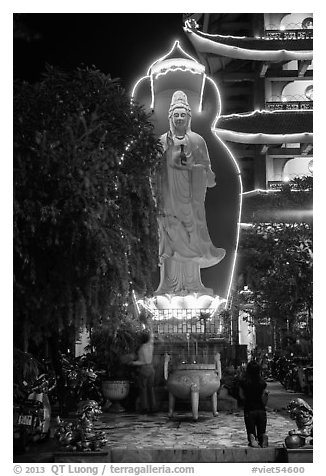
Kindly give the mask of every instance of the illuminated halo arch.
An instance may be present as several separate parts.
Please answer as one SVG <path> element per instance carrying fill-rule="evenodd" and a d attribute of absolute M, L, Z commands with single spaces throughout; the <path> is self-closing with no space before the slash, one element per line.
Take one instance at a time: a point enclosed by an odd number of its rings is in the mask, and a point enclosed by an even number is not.
<path fill-rule="evenodd" d="M 178 39 L 173 44 L 172 48 L 164 55 L 154 60 L 147 70 L 147 74 L 137 79 L 131 91 L 131 100 L 134 100 L 138 89 L 144 84 L 150 84 L 150 96 L 151 94 L 150 109 L 155 112 L 155 97 L 154 84 L 156 79 L 163 75 L 167 75 L 169 72 L 182 71 L 190 73 L 194 75 L 202 75 L 198 113 L 202 112 L 204 90 L 206 84 L 210 84 L 214 88 L 218 98 L 218 110 L 210 126 L 211 132 L 216 141 L 225 149 L 226 153 L 231 159 L 239 181 L 239 196 L 237 208 L 236 223 L 236 230 L 235 247 L 233 251 L 233 256 L 231 262 L 231 271 L 228 277 L 228 288 L 226 294 L 226 306 L 228 305 L 234 274 L 238 246 L 240 233 L 241 217 L 242 197 L 243 189 L 241 177 L 241 172 L 238 164 L 232 152 L 223 141 L 216 133 L 216 126 L 222 110 L 222 104 L 220 92 L 214 80 L 206 75 L 204 66 L 182 49 Z M 169 55 L 178 48 L 182 57 L 180 58 L 175 57 L 169 58 Z"/>

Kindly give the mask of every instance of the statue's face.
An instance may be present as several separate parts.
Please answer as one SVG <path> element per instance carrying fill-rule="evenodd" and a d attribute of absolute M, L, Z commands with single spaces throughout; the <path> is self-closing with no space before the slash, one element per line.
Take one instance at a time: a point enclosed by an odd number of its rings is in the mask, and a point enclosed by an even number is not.
<path fill-rule="evenodd" d="M 185 108 L 177 108 L 173 111 L 173 115 L 172 117 L 174 126 L 178 128 L 186 127 L 187 123 L 187 112 Z"/>

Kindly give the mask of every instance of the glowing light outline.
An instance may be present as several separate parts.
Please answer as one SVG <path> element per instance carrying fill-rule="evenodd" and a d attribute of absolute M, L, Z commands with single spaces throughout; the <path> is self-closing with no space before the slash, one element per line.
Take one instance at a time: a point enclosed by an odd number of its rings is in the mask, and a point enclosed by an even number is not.
<path fill-rule="evenodd" d="M 243 193 L 243 186 L 241 176 L 241 171 L 237 162 L 231 151 L 225 143 L 215 134 L 215 135 L 222 145 L 223 145 L 230 155 L 238 172 L 239 181 L 240 185 L 239 202 L 238 212 L 237 227 L 237 233 L 236 244 L 234 254 L 233 263 L 230 276 L 229 284 L 229 288 L 227 292 L 226 301 L 226 307 L 227 307 L 230 295 L 233 282 L 233 279 L 238 251 L 238 246 L 240 238 L 241 218 L 242 211 Z M 216 132 L 212 130 L 213 133 Z"/>
<path fill-rule="evenodd" d="M 226 39 L 230 38 L 235 39 L 256 39 L 270 41 L 274 41 L 276 40 L 263 36 L 255 35 L 254 37 L 252 36 L 240 36 L 230 35 L 214 34 L 208 33 L 203 31 L 198 28 L 192 28 L 190 24 L 190 20 L 186 20 L 185 25 L 183 29 L 188 32 L 197 34 L 199 31 L 200 35 L 197 36 L 201 35 L 213 38 L 221 37 Z M 276 32 L 283 31 L 289 31 L 284 27 L 280 26 L 280 30 L 272 30 Z M 294 38 L 294 41 L 298 40 L 298 38 Z M 279 41 L 287 41 L 282 39 Z"/>
<path fill-rule="evenodd" d="M 169 59 L 165 59 L 159 62 L 159 60 L 153 64 L 150 69 L 150 74 L 156 75 L 156 76 L 160 74 L 160 71 L 166 63 L 170 66 L 165 67 L 167 71 L 173 69 L 182 67 L 182 69 L 187 70 L 194 73 L 201 74 L 205 73 L 205 66 L 202 64 L 192 59 L 184 58 L 171 58 Z M 196 68 L 200 70 L 201 71 L 196 71 Z M 157 68 L 156 65 L 160 65 Z"/>
<path fill-rule="evenodd" d="M 159 76 L 164 75 L 165 75 L 170 72 L 175 72 L 173 71 L 179 70 L 185 72 L 189 72 L 193 74 L 197 74 L 206 77 L 205 70 L 201 73 L 194 71 L 193 70 L 188 68 L 174 67 L 170 67 L 165 71 L 161 73 L 156 73 L 156 74 L 154 79 L 154 74 L 150 74 L 151 82 L 151 92 L 152 96 L 151 109 L 154 110 L 154 105 L 155 101 L 154 96 L 155 98 L 154 89 L 154 80 L 158 78 Z M 201 91 L 201 95 L 199 105 L 199 112 L 201 112 L 203 89 L 204 89 L 203 84 L 205 82 L 204 77 L 202 81 Z"/>
<path fill-rule="evenodd" d="M 220 299 L 225 299 L 225 307 L 227 307 L 232 285 L 238 249 L 240 234 L 240 227 L 242 207 L 242 198 L 243 188 L 240 169 L 238 164 L 230 149 L 228 147 L 217 134 L 215 128 L 221 113 L 222 108 L 222 104 L 220 92 L 214 80 L 205 74 L 205 70 L 202 75 L 205 79 L 202 84 L 200 100 L 200 108 L 199 112 L 202 112 L 202 102 L 204 87 L 204 85 L 208 79 L 214 86 L 218 96 L 219 102 L 219 108 L 215 118 L 212 123 L 211 127 L 211 131 L 220 142 L 229 154 L 235 166 L 238 173 L 240 188 L 238 211 L 236 243 L 232 267 L 229 277 L 229 286 L 226 297 Z M 195 62 L 201 64 L 184 51 L 180 44 L 179 40 L 176 40 L 167 54 L 153 62 L 147 72 L 147 76 L 142 77 L 141 79 L 137 81 L 132 91 L 132 97 L 133 99 L 136 88 L 143 78 L 144 79 L 150 77 L 152 98 L 151 109 L 154 110 L 154 82 L 153 75 L 151 72 L 153 65 L 160 61 L 163 61 L 173 50 L 176 46 L 187 56 Z"/>
<path fill-rule="evenodd" d="M 156 79 L 161 76 L 163 76 L 170 72 L 179 71 L 185 71 L 189 72 L 193 74 L 201 75 L 205 74 L 204 72 L 200 72 L 194 71 L 191 69 L 184 67 L 171 67 L 169 68 L 163 72 L 156 73 L 155 75 L 155 79 Z M 151 75 L 154 76 L 154 74 Z"/>
<path fill-rule="evenodd" d="M 263 189 L 257 188 L 259 189 L 253 189 L 242 193 L 242 196 L 257 195 L 262 194 L 273 193 L 280 192 L 280 190 L 278 189 Z"/>
<path fill-rule="evenodd" d="M 212 34 L 204 32 L 200 30 L 197 30 L 203 35 L 213 37 L 220 37 L 225 38 L 242 39 L 251 38 L 253 37 L 241 36 L 226 35 L 216 34 Z M 196 28 L 195 30 L 193 29 L 192 28 L 189 23 L 189 20 L 186 20 L 185 25 L 183 28 L 185 30 L 196 33 Z"/>
<path fill-rule="evenodd" d="M 263 143 L 284 143 L 301 142 L 308 143 L 313 141 L 313 132 L 291 133 L 286 134 L 256 133 L 243 132 L 235 131 L 224 128 L 220 128 L 216 127 L 214 132 L 221 135 L 221 137 L 229 137 L 224 140 L 241 143 L 251 143 L 251 142 L 260 144 Z M 256 114 L 282 114 L 289 113 L 296 114 L 298 110 L 274 110 L 272 111 L 264 109 L 260 110 L 256 109 L 247 113 L 234 113 L 227 115 L 222 115 L 219 117 L 224 119 L 241 118 L 246 118 L 254 116 Z M 243 141 L 239 140 L 243 138 Z M 256 142 L 257 138 L 259 142 Z M 234 140 L 232 141 L 232 136 Z"/>
<path fill-rule="evenodd" d="M 160 58 L 154 61 L 149 68 L 147 72 L 147 76 L 149 76 L 151 74 L 151 70 L 154 65 L 155 64 L 159 62 L 164 61 L 167 56 L 172 52 L 175 47 L 177 47 L 190 59 L 196 63 L 197 63 L 201 64 L 194 58 L 183 50 L 180 44 L 179 40 L 175 40 L 173 45 L 169 52 Z"/>
<path fill-rule="evenodd" d="M 155 60 L 147 70 L 147 75 L 140 78 L 136 82 L 132 90 L 131 95 L 131 99 L 134 99 L 136 89 L 140 82 L 144 79 L 150 78 L 151 88 L 151 98 L 152 96 L 151 103 L 150 107 L 153 111 L 155 103 L 154 86 L 154 75 L 151 71 L 154 65 L 159 62 L 163 62 L 168 55 L 173 51 L 175 47 L 179 48 L 182 52 L 187 57 L 194 62 L 204 67 L 203 73 L 198 73 L 191 70 L 186 67 L 185 71 L 188 71 L 194 74 L 201 74 L 205 75 L 205 66 L 200 63 L 194 58 L 185 51 L 181 46 L 179 40 L 175 40 L 173 45 L 169 52 L 164 55 L 160 58 Z M 165 74 L 171 71 L 174 71 L 175 69 L 168 68 Z M 181 58 L 174 58 L 177 59 L 183 59 Z M 157 76 L 160 73 L 156 73 Z"/>
<path fill-rule="evenodd" d="M 197 316 L 197 312 L 198 313 L 205 311 L 209 314 L 209 318 L 213 318 L 218 310 L 223 304 L 226 308 L 227 299 L 222 297 L 218 295 L 214 295 L 209 307 L 205 308 L 201 307 L 195 308 L 181 308 L 169 307 L 160 309 L 156 305 L 155 300 L 155 296 L 153 297 L 141 299 L 137 299 L 137 310 L 139 310 L 139 306 L 141 306 L 152 314 L 154 321 L 160 321 L 165 320 L 160 316 L 166 314 L 166 311 L 171 312 L 172 317 L 178 320 L 190 320 Z M 179 315 L 173 315 L 173 311 L 184 311 L 186 315 L 180 315 L 180 312 L 176 313 Z M 196 316 L 195 316 L 188 311 L 196 311 Z M 199 294 L 197 293 L 193 293 L 194 295 Z M 196 298 L 199 296 L 193 296 Z M 186 316 L 189 315 L 189 318 Z"/>
<path fill-rule="evenodd" d="M 216 90 L 218 96 L 219 104 L 219 109 L 215 118 L 212 123 L 211 128 L 212 132 L 214 132 L 214 129 L 216 126 L 218 119 L 221 117 L 222 103 L 220 92 L 214 80 L 208 76 L 206 76 L 206 80 L 207 78 L 212 83 Z"/>
<path fill-rule="evenodd" d="M 215 42 L 209 39 L 200 37 L 196 32 L 187 30 L 191 34 L 188 36 L 194 35 L 196 46 L 200 52 L 205 53 L 219 54 L 227 57 L 240 59 L 244 57 L 259 61 L 288 61 L 297 59 L 313 60 L 313 55 L 312 50 L 262 50 L 242 48 L 237 46 L 226 45 L 221 43 Z"/>
<path fill-rule="evenodd" d="M 227 115 L 221 115 L 221 118 L 245 117 L 250 117 L 257 113 L 262 114 L 272 114 L 276 113 L 281 114 L 287 113 L 308 112 L 312 110 L 282 110 L 276 110 L 260 109 L 256 109 L 254 110 L 249 112 L 239 113 L 234 113 Z"/>
<path fill-rule="evenodd" d="M 215 88 L 219 99 L 219 111 L 218 111 L 214 121 L 212 122 L 211 131 L 220 142 L 227 151 L 233 161 L 239 177 L 240 189 L 238 209 L 237 233 L 235 250 L 234 254 L 233 263 L 231 270 L 229 282 L 229 286 L 226 297 L 226 303 L 225 307 L 227 308 L 232 286 L 235 267 L 238 250 L 238 246 L 240 237 L 240 227 L 242 208 L 242 200 L 243 186 L 241 176 L 241 171 L 239 166 L 233 154 L 229 148 L 216 133 L 216 125 L 218 120 L 221 116 L 222 105 L 222 101 L 219 89 L 218 89 L 217 85 L 213 79 L 207 76 L 207 79 L 211 81 Z"/>
<path fill-rule="evenodd" d="M 198 112 L 201 113 L 202 111 L 202 105 L 203 97 L 204 87 L 206 82 L 206 78 L 207 76 L 205 72 L 204 72 L 202 80 L 202 84 L 201 88 L 199 104 Z"/>
<path fill-rule="evenodd" d="M 219 296 L 215 296 L 215 297 L 211 304 L 209 308 L 207 308 L 207 311 L 210 311 L 210 318 L 214 317 L 215 314 L 221 306 L 225 303 L 224 308 L 226 308 L 227 304 L 227 298 L 223 298 Z M 210 307 L 215 303 L 216 301 L 216 306 L 214 307 Z"/>
<path fill-rule="evenodd" d="M 131 92 L 131 100 L 133 100 L 135 91 L 138 86 L 141 82 L 143 80 L 148 78 L 148 76 L 143 76 L 139 78 L 136 82 Z"/>
<path fill-rule="evenodd" d="M 214 132 L 218 135 L 224 140 L 232 142 L 248 144 L 264 144 L 291 143 L 295 142 L 308 143 L 313 142 L 313 133 L 307 132 L 302 133 L 284 134 L 275 134 L 253 133 L 248 133 L 232 131 L 227 129 L 215 128 Z"/>
<path fill-rule="evenodd" d="M 230 295 L 233 282 L 234 273 L 235 269 L 238 250 L 238 246 L 240 237 L 240 228 L 242 208 L 242 202 L 243 186 L 241 176 L 241 171 L 239 166 L 233 154 L 226 144 L 218 136 L 215 131 L 216 125 L 218 120 L 221 116 L 220 113 L 222 109 L 222 102 L 220 92 L 214 80 L 207 76 L 207 79 L 211 81 L 215 88 L 217 92 L 219 100 L 219 110 L 212 124 L 211 130 L 216 137 L 227 151 L 233 162 L 237 171 L 239 179 L 240 187 L 238 210 L 236 243 L 232 266 L 231 267 L 231 272 L 229 278 L 229 287 L 227 291 L 225 308 L 228 304 Z"/>
<path fill-rule="evenodd" d="M 153 112 L 155 104 L 154 85 L 154 79 L 152 73 L 150 76 L 150 80 L 151 96 L 151 106 L 150 106 Z"/>
<path fill-rule="evenodd" d="M 134 289 L 133 288 L 131 293 L 132 295 L 132 301 L 136 309 L 137 316 L 139 316 L 140 312 L 139 304 L 139 300 L 138 300 Z"/>

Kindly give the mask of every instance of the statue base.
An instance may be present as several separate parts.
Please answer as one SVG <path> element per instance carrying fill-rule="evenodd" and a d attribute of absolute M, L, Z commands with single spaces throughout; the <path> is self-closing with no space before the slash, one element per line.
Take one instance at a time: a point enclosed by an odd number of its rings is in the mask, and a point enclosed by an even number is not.
<path fill-rule="evenodd" d="M 213 295 L 193 292 L 187 294 L 183 293 L 177 294 L 161 294 L 150 298 L 146 298 L 138 301 L 138 305 L 139 305 L 149 311 L 152 316 L 153 320 L 169 319 L 174 318 L 184 320 L 184 319 L 203 318 L 211 318 L 219 314 L 224 308 L 226 303 L 226 299 Z"/>
<path fill-rule="evenodd" d="M 214 299 L 213 289 L 205 287 L 201 280 L 201 265 L 199 261 L 190 260 L 188 261 L 179 261 L 173 258 L 165 258 L 160 265 L 160 284 L 154 294 L 159 298 L 162 296 L 172 296 L 181 297 L 208 295 Z"/>
<path fill-rule="evenodd" d="M 151 305 L 152 309 L 160 310 L 175 309 L 201 311 L 206 311 L 211 314 L 216 312 L 217 309 L 221 307 L 224 302 L 225 304 L 225 299 L 213 295 L 213 293 L 197 292 L 188 293 L 184 292 L 180 292 L 182 293 L 164 294 L 157 295 L 151 299 Z"/>

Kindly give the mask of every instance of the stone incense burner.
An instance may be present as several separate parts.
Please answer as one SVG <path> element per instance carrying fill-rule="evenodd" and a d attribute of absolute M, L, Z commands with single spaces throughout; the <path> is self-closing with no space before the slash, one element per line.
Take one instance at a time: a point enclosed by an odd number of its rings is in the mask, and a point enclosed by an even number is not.
<path fill-rule="evenodd" d="M 168 375 L 168 368 L 169 356 L 166 354 L 165 365 L 165 376 L 167 379 L 167 386 L 169 393 L 169 411 L 168 416 L 172 419 L 175 405 L 175 399 L 191 400 L 191 408 L 194 421 L 198 421 L 198 415 L 199 399 L 204 398 L 211 397 L 212 408 L 213 416 L 217 416 L 217 392 L 220 386 L 220 362 L 219 358 L 215 364 L 199 363 L 184 363 L 180 364 Z"/>

